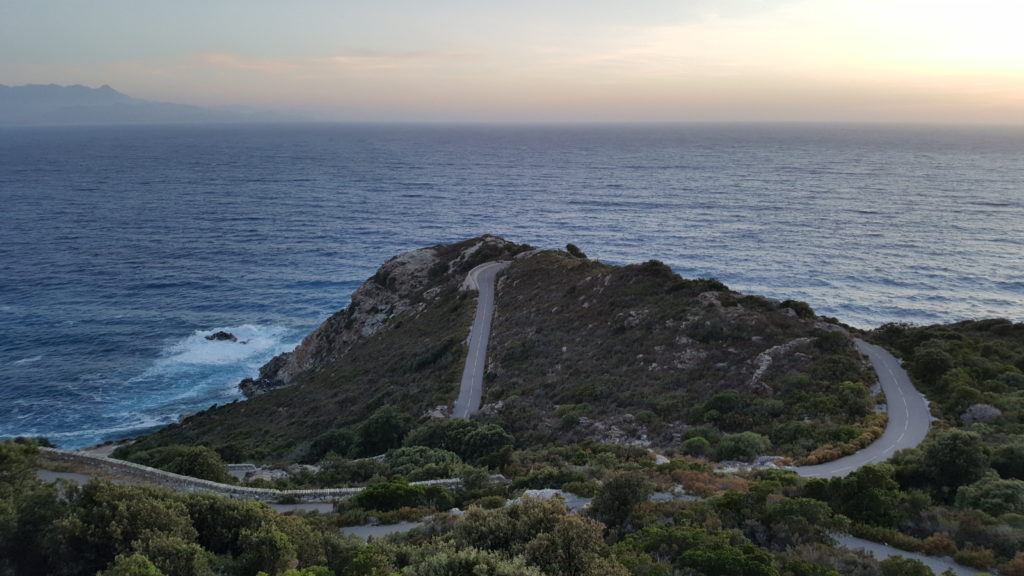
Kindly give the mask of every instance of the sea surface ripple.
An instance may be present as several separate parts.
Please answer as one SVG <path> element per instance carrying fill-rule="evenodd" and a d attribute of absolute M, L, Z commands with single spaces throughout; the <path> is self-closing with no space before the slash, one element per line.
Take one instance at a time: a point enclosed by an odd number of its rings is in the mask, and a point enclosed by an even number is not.
<path fill-rule="evenodd" d="M 592 257 L 616 264 L 659 258 L 685 277 L 715 277 L 739 291 L 807 301 L 818 312 L 864 328 L 895 321 L 920 324 L 996 316 L 1024 321 L 1024 129 L 1001 128 L 709 125 L 620 127 L 374 126 L 253 126 L 0 129 L 0 427 L 0 436 L 44 435 L 64 446 L 80 446 L 160 427 L 190 412 L 239 398 L 235 384 L 271 356 L 294 346 L 311 328 L 348 303 L 349 294 L 387 258 L 405 250 L 490 233 L 548 248 L 575 243 Z M 229 330 L 247 343 L 207 342 L 206 333 Z"/>

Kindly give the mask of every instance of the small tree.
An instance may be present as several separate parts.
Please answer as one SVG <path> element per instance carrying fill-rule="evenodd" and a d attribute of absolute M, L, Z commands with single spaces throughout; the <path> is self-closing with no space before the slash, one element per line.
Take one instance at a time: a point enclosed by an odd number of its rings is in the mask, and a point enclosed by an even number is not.
<path fill-rule="evenodd" d="M 590 515 L 610 528 L 621 529 L 627 527 L 634 508 L 639 504 L 648 500 L 652 492 L 652 488 L 646 477 L 636 472 L 628 472 L 617 476 L 609 480 L 599 488 L 592 502 L 590 509 Z"/>
<path fill-rule="evenodd" d="M 931 441 L 924 446 L 922 453 L 922 464 L 924 469 L 935 484 L 937 492 L 948 497 L 952 495 L 958 487 L 976 482 L 983 477 L 989 466 L 989 455 L 981 438 L 976 434 L 954 429 L 939 434 Z"/>
<path fill-rule="evenodd" d="M 597 522 L 590 519 L 567 515 L 561 519 L 551 532 L 540 534 L 527 545 L 526 556 L 528 562 L 539 567 L 547 574 L 558 574 L 566 576 L 584 576 L 592 573 L 592 567 L 599 558 L 598 551 L 606 548 L 602 537 L 603 527 Z"/>

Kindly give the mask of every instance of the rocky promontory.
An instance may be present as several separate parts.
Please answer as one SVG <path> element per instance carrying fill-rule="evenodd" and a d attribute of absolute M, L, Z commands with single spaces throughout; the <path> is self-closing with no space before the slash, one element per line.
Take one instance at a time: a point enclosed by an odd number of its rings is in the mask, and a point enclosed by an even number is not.
<path fill-rule="evenodd" d="M 274 389 L 292 384 L 297 375 L 315 370 L 329 363 L 340 360 L 355 345 L 385 329 L 391 320 L 404 314 L 421 312 L 435 300 L 445 287 L 460 282 L 465 273 L 477 265 L 492 260 L 505 260 L 532 248 L 527 245 L 516 244 L 495 236 L 486 235 L 477 239 L 451 245 L 442 245 L 414 250 L 395 256 L 384 263 L 377 272 L 354 292 L 349 306 L 333 315 L 307 336 L 295 350 L 277 356 L 261 367 L 257 379 L 244 379 L 238 386 L 250 398 Z"/>
<path fill-rule="evenodd" d="M 876 414 L 872 372 L 853 347 L 848 330 L 833 320 L 817 316 L 808 304 L 792 300 L 781 301 L 735 292 L 713 278 L 684 279 L 658 260 L 618 267 L 586 257 L 582 250 L 537 250 L 490 235 L 452 244 L 418 249 L 391 258 L 351 295 L 351 303 L 310 333 L 295 350 L 275 357 L 261 368 L 257 378 L 240 383 L 248 401 L 213 407 L 139 441 L 139 450 L 153 445 L 201 443 L 235 457 L 297 459 L 314 447 L 343 441 L 375 418 L 385 418 L 380 434 L 399 434 L 412 423 L 445 416 L 456 401 L 476 308 L 476 291 L 463 289 L 468 272 L 484 262 L 511 261 L 498 277 L 482 389 L 482 408 L 474 419 L 496 425 L 529 445 L 557 441 L 616 443 L 659 447 L 688 445 L 695 453 L 730 434 L 753 433 L 759 446 L 769 440 L 779 454 L 801 458 L 848 451 L 884 428 L 884 415 Z"/>

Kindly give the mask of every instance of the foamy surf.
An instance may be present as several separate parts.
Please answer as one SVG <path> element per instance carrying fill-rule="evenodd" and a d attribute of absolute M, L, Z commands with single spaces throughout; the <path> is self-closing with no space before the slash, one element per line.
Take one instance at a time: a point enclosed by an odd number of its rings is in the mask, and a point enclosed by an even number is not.
<path fill-rule="evenodd" d="M 218 326 L 194 331 L 185 337 L 169 340 L 147 368 L 119 385 L 113 386 L 101 397 L 94 398 L 90 404 L 105 406 L 101 416 L 88 422 L 64 423 L 72 429 L 64 431 L 38 431 L 65 447 L 79 447 L 150 431 L 177 421 L 182 417 L 215 404 L 227 403 L 243 398 L 236 385 L 244 378 L 256 375 L 259 367 L 275 355 L 293 348 L 302 331 L 275 325 L 244 324 L 235 326 Z M 209 340 L 205 337 L 219 332 L 228 332 L 238 340 Z"/>
<path fill-rule="evenodd" d="M 114 438 L 163 427 L 178 421 L 179 415 L 164 415 L 156 416 L 121 413 L 117 415 L 117 420 L 123 424 L 97 428 L 45 434 L 48 439 L 63 447 L 78 448 L 88 445 L 98 444 L 107 439 Z"/>
<path fill-rule="evenodd" d="M 278 326 L 259 326 L 247 324 L 234 327 L 219 327 L 206 330 L 198 330 L 189 336 L 170 345 L 164 352 L 161 359 L 157 361 L 158 367 L 166 367 L 175 364 L 210 366 L 219 366 L 243 363 L 254 358 L 265 356 L 282 345 L 282 340 L 287 332 L 285 328 Z M 218 332 L 226 332 L 236 337 L 237 341 L 223 340 L 208 340 L 207 337 Z"/>

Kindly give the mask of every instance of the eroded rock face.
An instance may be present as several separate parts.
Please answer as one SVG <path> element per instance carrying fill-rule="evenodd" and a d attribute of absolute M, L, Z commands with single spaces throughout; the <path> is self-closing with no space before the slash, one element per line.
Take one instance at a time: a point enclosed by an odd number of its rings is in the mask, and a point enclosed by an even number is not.
<path fill-rule="evenodd" d="M 277 356 L 262 367 L 258 379 L 244 379 L 239 386 L 248 398 L 275 388 L 292 384 L 296 376 L 339 359 L 356 344 L 384 330 L 393 318 L 406 313 L 420 311 L 450 283 L 459 284 L 470 269 L 484 262 L 509 259 L 530 247 L 516 244 L 494 236 L 483 237 L 452 245 L 443 245 L 419 249 L 401 254 L 386 261 L 377 272 L 353 293 L 349 307 L 334 314 L 306 337 L 294 351 Z"/>
<path fill-rule="evenodd" d="M 260 368 L 258 378 L 254 379 L 250 378 L 246 378 L 239 383 L 239 387 L 245 396 L 250 398 L 258 395 L 285 384 L 277 380 L 277 375 L 284 369 L 291 357 L 292 353 L 288 352 L 274 357 Z"/>

